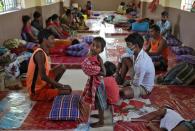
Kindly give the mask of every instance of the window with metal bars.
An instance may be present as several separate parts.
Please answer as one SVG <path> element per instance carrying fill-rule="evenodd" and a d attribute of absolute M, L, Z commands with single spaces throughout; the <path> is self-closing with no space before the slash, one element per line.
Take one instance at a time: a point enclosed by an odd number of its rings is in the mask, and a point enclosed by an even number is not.
<path fill-rule="evenodd" d="M 54 2 L 54 0 L 46 0 L 46 4 L 50 4 Z"/>
<path fill-rule="evenodd" d="M 21 0 L 0 0 L 0 12 L 8 11 L 13 10 L 20 9 L 21 7 Z"/>
<path fill-rule="evenodd" d="M 190 11 L 192 7 L 194 0 L 182 0 L 182 4 L 181 9 L 188 11 Z"/>

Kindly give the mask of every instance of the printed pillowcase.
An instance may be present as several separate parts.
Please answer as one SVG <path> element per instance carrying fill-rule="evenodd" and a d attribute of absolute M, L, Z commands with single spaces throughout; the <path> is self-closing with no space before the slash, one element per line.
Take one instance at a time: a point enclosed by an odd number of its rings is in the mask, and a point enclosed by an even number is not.
<path fill-rule="evenodd" d="M 80 95 L 59 95 L 61 96 L 56 96 L 53 103 L 52 108 L 49 115 L 49 119 L 52 120 L 69 120 L 74 121 L 79 120 L 80 116 L 79 106 L 79 102 L 81 97 Z"/>
<path fill-rule="evenodd" d="M 182 42 L 175 37 L 176 36 L 171 35 L 167 37 L 166 40 L 168 46 L 181 46 L 182 44 Z"/>

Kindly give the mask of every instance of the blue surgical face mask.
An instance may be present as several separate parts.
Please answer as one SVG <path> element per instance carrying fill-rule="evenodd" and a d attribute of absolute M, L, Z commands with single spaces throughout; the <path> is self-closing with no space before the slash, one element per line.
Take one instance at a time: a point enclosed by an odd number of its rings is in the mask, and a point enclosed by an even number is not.
<path fill-rule="evenodd" d="M 127 52 L 130 56 L 134 55 L 134 51 L 132 49 L 128 48 L 126 50 L 126 54 Z"/>

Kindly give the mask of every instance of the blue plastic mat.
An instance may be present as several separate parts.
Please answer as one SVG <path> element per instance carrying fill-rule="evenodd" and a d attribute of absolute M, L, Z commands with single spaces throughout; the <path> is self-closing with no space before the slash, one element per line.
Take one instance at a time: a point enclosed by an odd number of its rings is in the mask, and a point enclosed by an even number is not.
<path fill-rule="evenodd" d="M 35 103 L 35 102 L 30 101 L 30 100 L 27 94 L 23 92 L 12 92 L 2 100 L 0 102 L 0 129 L 10 129 L 19 128 L 22 124 L 25 119 L 31 110 Z"/>

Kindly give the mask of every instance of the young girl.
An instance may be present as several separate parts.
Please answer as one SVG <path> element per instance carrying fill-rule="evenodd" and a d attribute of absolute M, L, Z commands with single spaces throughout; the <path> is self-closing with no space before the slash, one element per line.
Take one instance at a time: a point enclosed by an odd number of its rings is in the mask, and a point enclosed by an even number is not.
<path fill-rule="evenodd" d="M 113 75 L 116 73 L 116 68 L 115 64 L 114 64 L 111 62 L 108 61 L 104 63 L 104 65 L 106 69 L 106 77 L 104 77 L 104 84 L 106 89 L 107 99 L 109 104 L 116 104 L 119 100 L 120 96 L 119 98 L 119 87 Z"/>
<path fill-rule="evenodd" d="M 125 14 L 126 12 L 125 6 L 125 2 L 121 2 L 117 9 L 117 13 L 121 14 Z"/>
<path fill-rule="evenodd" d="M 119 87 L 113 75 L 115 74 L 116 70 L 116 66 L 111 62 L 108 61 L 104 63 L 104 64 L 106 71 L 106 76 L 104 78 L 104 83 L 106 91 L 107 100 L 108 104 L 116 104 L 118 103 L 120 98 L 119 93 Z M 104 125 L 104 118 L 102 114 L 104 114 L 104 111 L 100 110 L 99 109 L 99 114 L 95 114 L 91 115 L 92 116 L 90 117 L 99 118 L 99 122 L 93 124 L 92 127 L 99 127 Z"/>
<path fill-rule="evenodd" d="M 151 122 L 147 125 L 150 130 L 153 131 L 194 131 L 195 129 L 195 121 L 188 121 L 184 119 L 181 115 L 174 110 L 170 108 L 166 107 L 163 107 L 159 109 L 151 114 L 150 113 L 150 117 L 147 119 L 150 121 L 154 119 L 156 118 L 160 118 L 161 119 L 160 122 L 160 129 L 152 124 Z"/>
<path fill-rule="evenodd" d="M 79 30 L 88 30 L 89 28 L 89 26 L 88 28 L 85 22 L 84 17 L 82 14 L 79 18 L 80 19 L 79 26 L 78 25 Z"/>
<path fill-rule="evenodd" d="M 86 13 L 88 17 L 90 17 L 90 13 L 92 9 L 92 5 L 91 1 L 87 1 L 86 8 Z"/>
<path fill-rule="evenodd" d="M 23 24 L 22 31 L 22 35 L 23 39 L 29 42 L 38 42 L 38 41 L 37 37 L 33 34 L 31 23 L 31 19 L 30 16 L 26 15 L 25 15 L 23 16 L 22 17 Z"/>
<path fill-rule="evenodd" d="M 91 108 L 94 107 L 95 103 L 95 99 L 96 93 L 98 87 L 101 83 L 101 76 L 105 76 L 106 74 L 105 68 L 103 62 L 103 61 L 99 55 L 102 51 L 103 53 L 104 48 L 106 45 L 106 43 L 104 39 L 100 37 L 95 37 L 93 41 L 91 46 L 89 55 L 83 62 L 81 66 L 85 74 L 89 76 L 86 86 L 82 95 L 82 97 L 80 103 L 80 107 L 81 121 L 88 121 L 89 116 L 91 112 Z M 103 125 L 102 121 L 100 121 L 96 123 L 93 123 L 89 126 L 93 127 L 96 127 L 100 125 Z M 102 120 L 104 115 L 103 114 L 101 109 L 99 109 L 100 115 L 101 113 L 100 119 Z"/>
<path fill-rule="evenodd" d="M 59 20 L 59 16 L 57 14 L 53 14 L 55 15 L 52 15 L 52 21 L 55 28 L 58 33 L 59 33 L 61 39 L 62 38 L 63 39 L 68 37 L 69 35 L 67 31 L 63 30 L 63 29 Z"/>

